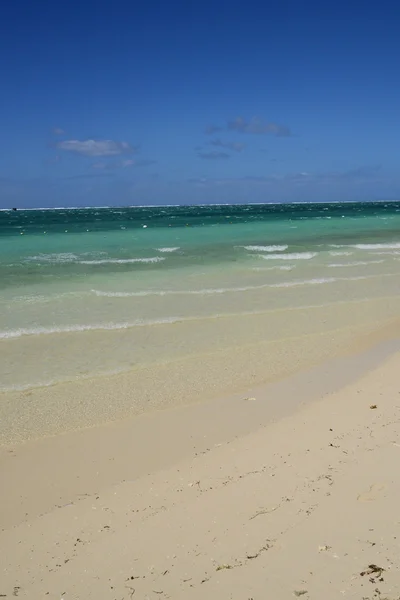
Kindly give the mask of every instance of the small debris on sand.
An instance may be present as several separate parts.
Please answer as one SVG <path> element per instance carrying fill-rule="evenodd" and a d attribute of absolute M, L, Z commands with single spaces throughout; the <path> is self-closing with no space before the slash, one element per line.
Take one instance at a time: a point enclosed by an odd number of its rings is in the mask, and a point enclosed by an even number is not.
<path fill-rule="evenodd" d="M 374 574 L 378 577 L 380 577 L 385 570 L 384 568 L 374 564 L 370 564 L 367 569 L 361 572 L 360 575 L 362 576 Z"/>
<path fill-rule="evenodd" d="M 219 565 L 216 569 L 216 571 L 218 571 L 226 569 L 232 569 L 233 567 L 232 565 L 224 564 L 223 565 Z"/>

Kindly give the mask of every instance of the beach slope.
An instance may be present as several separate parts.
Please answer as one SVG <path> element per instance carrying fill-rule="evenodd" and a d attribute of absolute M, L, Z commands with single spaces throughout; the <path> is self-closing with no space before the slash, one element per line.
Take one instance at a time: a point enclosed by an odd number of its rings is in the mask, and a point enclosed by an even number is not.
<path fill-rule="evenodd" d="M 56 508 L 13 527 L 4 527 L 0 537 L 2 564 L 0 593 L 6 597 L 64 599 L 107 600 L 169 598 L 177 599 L 259 600 L 297 597 L 330 600 L 340 598 L 396 600 L 400 597 L 400 526 L 398 508 L 400 493 L 400 394 L 398 372 L 400 357 L 398 352 L 352 383 L 253 433 L 224 442 L 166 469 L 109 487 L 80 501 Z"/>

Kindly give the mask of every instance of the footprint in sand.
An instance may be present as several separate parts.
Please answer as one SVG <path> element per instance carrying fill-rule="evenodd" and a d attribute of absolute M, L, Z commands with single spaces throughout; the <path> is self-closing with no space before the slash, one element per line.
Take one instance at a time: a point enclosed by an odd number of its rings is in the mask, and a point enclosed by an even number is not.
<path fill-rule="evenodd" d="M 376 500 L 379 496 L 386 488 L 387 487 L 383 484 L 376 484 L 378 483 L 371 485 L 368 491 L 360 494 L 357 498 L 360 502 L 370 502 Z"/>

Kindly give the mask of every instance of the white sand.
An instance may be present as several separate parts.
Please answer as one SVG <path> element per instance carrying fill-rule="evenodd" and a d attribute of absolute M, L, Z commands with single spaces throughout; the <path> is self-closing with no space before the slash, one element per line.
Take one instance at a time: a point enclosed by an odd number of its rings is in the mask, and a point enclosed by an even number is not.
<path fill-rule="evenodd" d="M 7 514 L 0 538 L 1 567 L 0 594 L 32 599 L 116 600 L 166 598 L 178 599 L 259 600 L 299 597 L 329 600 L 340 598 L 396 600 L 400 597 L 400 524 L 398 507 L 400 495 L 400 385 L 399 381 L 400 352 L 383 360 L 387 349 L 351 363 L 354 382 L 341 364 L 339 382 L 348 384 L 335 392 L 334 370 L 320 368 L 287 383 L 254 391 L 254 399 L 232 398 L 232 411 L 227 411 L 227 400 L 163 413 L 168 433 L 185 438 L 180 447 L 176 439 L 167 440 L 159 420 L 146 417 L 7 449 L 1 455 L 2 503 Z M 285 403 L 291 397 L 290 410 L 275 411 L 273 424 L 266 408 Z M 382 570 L 361 575 L 370 565 L 378 565 Z M 147 457 L 145 439 L 156 452 Z M 142 433 L 139 456 L 137 422 Z"/>

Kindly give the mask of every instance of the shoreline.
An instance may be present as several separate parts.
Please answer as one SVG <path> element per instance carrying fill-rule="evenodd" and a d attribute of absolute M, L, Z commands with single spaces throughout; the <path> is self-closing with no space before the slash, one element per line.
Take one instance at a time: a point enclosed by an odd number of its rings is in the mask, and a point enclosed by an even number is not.
<path fill-rule="evenodd" d="M 355 307 L 356 315 L 350 315 L 346 304 L 340 307 L 321 307 L 318 314 L 302 309 L 296 310 L 297 320 L 284 321 L 286 310 L 279 312 L 280 321 L 270 322 L 268 313 L 264 323 L 259 316 L 250 315 L 237 321 L 231 317 L 225 319 L 221 328 L 217 329 L 218 323 L 204 327 L 201 332 L 184 324 L 177 324 L 172 332 L 182 345 L 178 349 L 181 355 L 170 356 L 168 360 L 140 365 L 135 369 L 114 375 L 63 382 L 46 387 L 31 388 L 27 390 L 0 393 L 2 415 L 0 425 L 0 444 L 7 446 L 87 428 L 178 407 L 213 401 L 240 393 L 246 395 L 253 388 L 289 377 L 333 358 L 362 350 L 379 341 L 393 338 L 400 330 L 400 320 L 394 316 L 397 312 L 397 305 L 393 297 L 389 300 L 370 300 Z M 49 352 L 57 361 L 56 347 L 25 344 L 25 354 L 15 355 L 15 361 L 29 361 L 29 356 L 48 356 Z M 169 346 L 170 328 L 159 326 L 158 338 L 152 337 L 154 345 L 164 352 Z M 381 316 L 374 323 L 372 306 L 376 314 L 379 306 L 387 311 L 385 321 Z M 139 348 L 144 344 L 150 344 L 145 331 L 141 343 L 137 337 L 131 341 Z M 104 340 L 91 337 L 93 348 L 104 347 Z M 83 352 L 79 345 L 81 338 L 74 339 L 76 357 Z M 264 329 L 272 337 L 280 331 L 281 338 L 264 340 Z M 116 347 L 117 339 L 108 336 L 107 341 L 111 349 Z M 129 349 L 129 337 L 119 351 L 122 356 L 124 348 Z M 234 344 L 235 335 L 242 342 Z M 217 342 L 216 348 L 211 342 L 214 337 Z"/>
<path fill-rule="evenodd" d="M 400 480 L 396 471 L 400 442 L 398 367 L 400 358 L 399 338 L 381 342 L 357 355 L 346 355 L 255 391 L 255 400 L 243 396 L 175 409 L 26 444 L 2 457 L 2 467 L 10 465 L 10 481 L 2 486 L 8 494 L 8 515 L 0 539 L 5 559 L 1 592 L 11 596 L 16 588 L 20 598 L 45 597 L 51 600 L 72 597 L 102 600 L 135 596 L 142 598 L 168 597 L 176 599 L 264 598 L 266 593 L 280 599 L 301 595 L 307 598 L 333 600 L 340 596 L 372 599 L 377 588 L 382 598 L 396 600 L 400 592 L 398 557 L 400 533 L 397 514 Z M 170 445 L 182 441 L 174 456 L 166 456 L 165 439 Z M 31 514 L 17 516 L 24 508 L 23 485 Z M 371 564 L 377 565 L 382 571 L 363 576 Z M 156 464 L 151 465 L 149 449 L 153 448 Z M 107 473 L 115 473 L 115 481 L 107 480 Z M 148 422 L 159 419 L 158 429 Z M 271 406 L 279 410 L 272 416 Z"/>
<path fill-rule="evenodd" d="M 11 523 L 15 525 L 51 511 L 56 507 L 76 502 L 81 498 L 126 480 L 136 479 L 168 467 L 180 461 L 208 451 L 217 444 L 227 443 L 275 423 L 308 405 L 350 384 L 400 350 L 400 342 L 399 325 L 398 320 L 356 341 L 353 345 L 341 350 L 340 354 L 276 380 L 244 390 L 188 404 L 179 405 L 128 416 L 124 418 L 19 443 L 0 446 L 0 484 L 8 493 L 0 513 L 0 529 Z"/>

